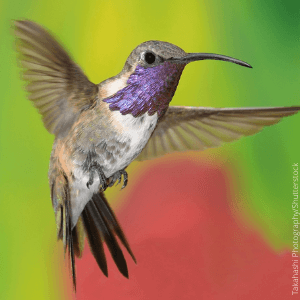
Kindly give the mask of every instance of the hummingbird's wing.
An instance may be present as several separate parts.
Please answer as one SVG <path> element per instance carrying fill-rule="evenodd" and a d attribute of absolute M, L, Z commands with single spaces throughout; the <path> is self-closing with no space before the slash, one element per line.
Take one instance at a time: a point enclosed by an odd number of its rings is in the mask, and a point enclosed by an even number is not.
<path fill-rule="evenodd" d="M 299 111 L 300 107 L 248 108 L 217 108 L 170 106 L 167 111 L 158 124 L 147 144 L 137 159 L 141 161 L 153 158 L 176 151 L 197 150 L 205 150 L 206 148 L 217 147 L 226 142 L 230 142 L 238 139 L 242 137 L 254 134 L 258 132 L 265 126 L 269 126 L 278 123 L 282 117 L 293 115 Z"/>
<path fill-rule="evenodd" d="M 85 110 L 92 106 L 96 98 L 98 91 L 97 85 L 91 83 L 81 70 L 79 66 L 75 64 L 68 54 L 58 42 L 43 28 L 32 21 L 14 21 L 14 32 L 17 37 L 17 48 L 20 54 L 20 59 L 23 69 L 23 79 L 30 83 L 25 87 L 30 94 L 29 98 L 42 116 L 45 127 L 49 132 L 61 137 L 67 134 L 69 130 L 77 119 L 81 111 Z"/>

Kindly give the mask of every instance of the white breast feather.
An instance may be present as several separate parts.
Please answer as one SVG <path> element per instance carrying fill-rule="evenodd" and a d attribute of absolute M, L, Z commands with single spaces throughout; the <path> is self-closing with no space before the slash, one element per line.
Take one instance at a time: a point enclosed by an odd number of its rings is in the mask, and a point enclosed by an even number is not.
<path fill-rule="evenodd" d="M 120 158 L 112 165 L 108 162 L 104 163 L 105 173 L 107 177 L 111 176 L 116 172 L 123 169 L 131 163 L 138 155 L 145 146 L 149 139 L 156 125 L 158 118 L 157 113 L 151 116 L 146 113 L 140 117 L 133 117 L 131 114 L 123 115 L 118 111 L 114 111 L 113 114 L 114 125 L 120 134 L 119 137 L 119 142 L 129 143 L 129 150 Z"/>
<path fill-rule="evenodd" d="M 108 178 L 118 171 L 123 169 L 131 163 L 138 155 L 145 146 L 149 139 L 156 125 L 158 118 L 157 113 L 151 116 L 146 113 L 140 117 L 133 117 L 131 114 L 123 115 L 118 111 L 114 111 L 113 114 L 114 125 L 120 134 L 119 142 L 124 142 L 128 143 L 130 141 L 129 146 L 129 150 L 112 165 L 109 161 L 104 162 L 103 166 L 105 175 Z M 77 167 L 74 172 L 75 179 L 72 184 L 71 192 L 72 222 L 73 226 L 75 226 L 79 217 L 88 201 L 90 200 L 93 194 L 98 192 L 100 181 L 98 175 L 95 173 L 93 185 L 87 188 L 86 184 L 89 180 L 89 174 L 83 171 L 81 167 Z M 140 121 L 142 117 L 144 121 Z"/>

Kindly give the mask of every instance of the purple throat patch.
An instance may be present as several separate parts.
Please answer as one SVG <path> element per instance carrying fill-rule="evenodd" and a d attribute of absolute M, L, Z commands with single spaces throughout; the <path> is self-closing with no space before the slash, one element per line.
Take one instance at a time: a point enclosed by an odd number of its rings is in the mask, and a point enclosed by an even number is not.
<path fill-rule="evenodd" d="M 175 92 L 181 75 L 185 65 L 176 64 L 174 63 L 166 62 L 155 67 L 145 68 L 139 65 L 136 68 L 133 74 L 129 77 L 126 87 L 122 89 L 112 96 L 105 99 L 102 101 L 109 103 L 109 108 L 112 110 L 119 110 L 122 115 L 131 114 L 135 117 L 140 116 L 147 112 L 150 116 L 157 112 L 159 118 L 163 115 L 167 108 Z"/>

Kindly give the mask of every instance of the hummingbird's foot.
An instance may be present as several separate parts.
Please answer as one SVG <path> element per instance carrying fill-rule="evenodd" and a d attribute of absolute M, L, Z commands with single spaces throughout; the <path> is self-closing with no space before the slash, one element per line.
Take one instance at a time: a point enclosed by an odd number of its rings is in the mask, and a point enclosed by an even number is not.
<path fill-rule="evenodd" d="M 100 186 L 103 191 L 105 191 L 107 187 L 107 179 L 105 176 L 104 171 L 103 173 L 101 166 L 96 162 L 94 162 L 90 165 L 89 170 L 90 173 L 89 180 L 86 185 L 88 189 L 94 182 L 94 180 L 95 170 L 98 174 L 100 182 Z"/>
<path fill-rule="evenodd" d="M 112 179 L 108 186 L 110 187 L 114 185 L 118 179 L 118 183 L 116 184 L 120 184 L 120 183 L 122 179 L 122 174 L 123 176 L 123 185 L 121 189 L 125 188 L 127 186 L 128 180 L 128 175 L 126 171 L 124 170 L 120 170 L 113 174 Z"/>

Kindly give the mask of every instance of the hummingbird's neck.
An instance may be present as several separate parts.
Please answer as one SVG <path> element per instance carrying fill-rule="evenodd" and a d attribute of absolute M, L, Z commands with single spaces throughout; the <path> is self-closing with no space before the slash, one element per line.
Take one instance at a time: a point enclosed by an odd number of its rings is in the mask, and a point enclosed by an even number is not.
<path fill-rule="evenodd" d="M 176 90 L 180 77 L 185 65 L 166 62 L 153 68 L 145 68 L 139 65 L 138 64 L 133 73 L 129 77 L 127 81 L 127 86 L 123 88 L 116 93 L 114 95 L 103 100 L 108 103 L 111 110 L 119 110 L 122 115 L 131 114 L 135 117 L 139 116 L 147 112 L 150 116 L 157 112 L 159 118 L 163 115 L 167 108 Z"/>

